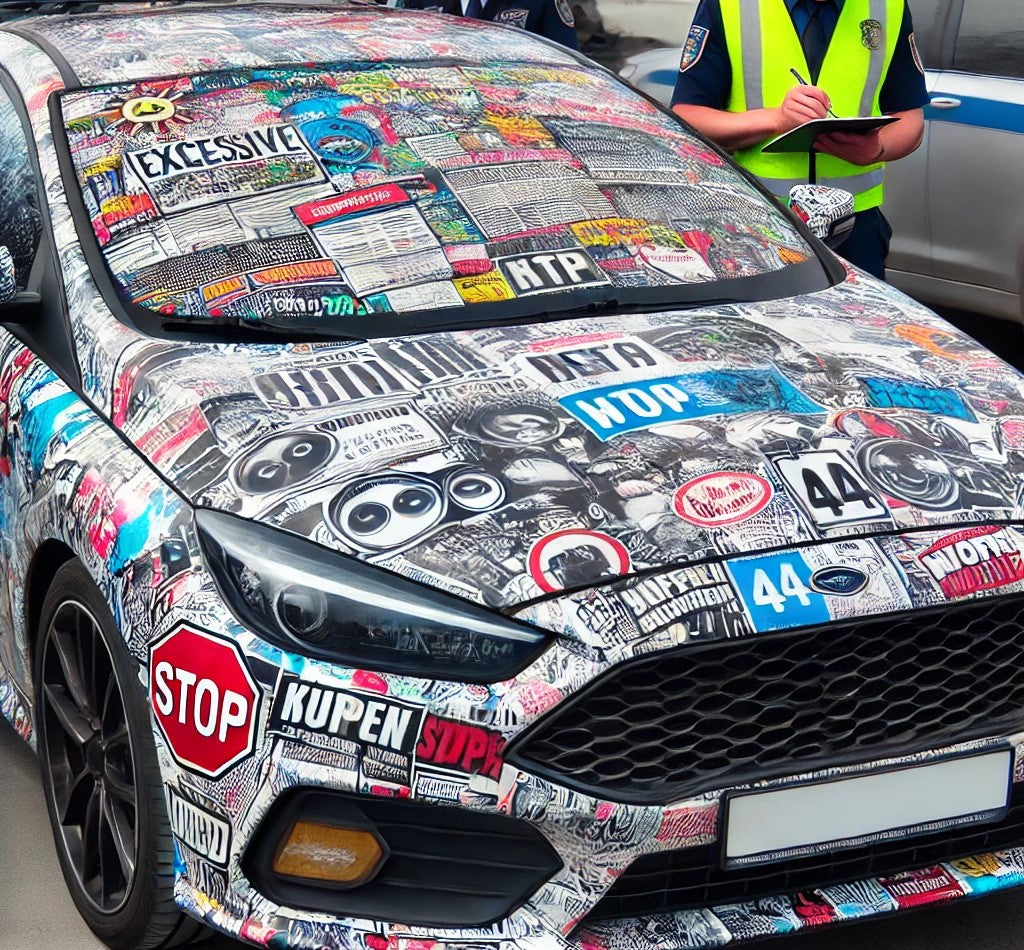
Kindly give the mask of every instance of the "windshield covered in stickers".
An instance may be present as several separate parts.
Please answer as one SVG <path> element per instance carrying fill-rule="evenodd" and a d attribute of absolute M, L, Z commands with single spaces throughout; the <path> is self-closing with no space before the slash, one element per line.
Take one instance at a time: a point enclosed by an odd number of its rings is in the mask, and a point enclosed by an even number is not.
<path fill-rule="evenodd" d="M 576 66 L 405 62 L 227 71 L 160 81 L 129 82 L 65 94 L 61 101 L 70 153 L 91 225 L 121 301 L 179 321 L 250 322 L 368 336 L 379 335 L 382 315 L 419 316 L 419 326 L 434 329 L 485 319 L 565 312 L 590 304 L 666 305 L 730 299 L 733 288 L 746 287 L 742 300 L 786 296 L 827 286 L 825 271 L 790 220 L 695 135 L 607 74 Z"/>

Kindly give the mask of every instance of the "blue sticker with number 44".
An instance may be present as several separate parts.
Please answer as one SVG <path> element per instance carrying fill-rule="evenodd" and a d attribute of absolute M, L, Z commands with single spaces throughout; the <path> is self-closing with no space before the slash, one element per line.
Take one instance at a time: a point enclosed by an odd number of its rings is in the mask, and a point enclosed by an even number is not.
<path fill-rule="evenodd" d="M 823 623 L 831 619 L 825 597 L 813 590 L 810 583 L 812 571 L 798 551 L 744 558 L 725 563 L 755 629 L 759 632 Z"/>

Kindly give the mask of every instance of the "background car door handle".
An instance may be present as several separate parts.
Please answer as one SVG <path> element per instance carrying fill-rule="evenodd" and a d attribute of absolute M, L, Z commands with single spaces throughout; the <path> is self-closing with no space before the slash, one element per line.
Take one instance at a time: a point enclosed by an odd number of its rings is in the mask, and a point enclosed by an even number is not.
<path fill-rule="evenodd" d="M 961 106 L 961 100 L 953 97 L 943 96 L 937 96 L 930 99 L 930 106 L 939 109 L 949 109 Z"/>

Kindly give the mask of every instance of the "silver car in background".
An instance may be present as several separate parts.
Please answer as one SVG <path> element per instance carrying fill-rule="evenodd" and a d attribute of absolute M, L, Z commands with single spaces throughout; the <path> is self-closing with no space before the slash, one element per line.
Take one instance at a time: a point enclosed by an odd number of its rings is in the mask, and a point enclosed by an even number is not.
<path fill-rule="evenodd" d="M 920 150 L 887 168 L 885 211 L 895 230 L 886 269 L 888 281 L 926 303 L 960 308 L 1024 323 L 1024 0 L 909 0 L 931 100 L 925 110 L 926 136 Z M 627 59 L 619 73 L 635 86 L 666 105 L 672 97 L 680 49 L 664 48 L 641 52 Z"/>

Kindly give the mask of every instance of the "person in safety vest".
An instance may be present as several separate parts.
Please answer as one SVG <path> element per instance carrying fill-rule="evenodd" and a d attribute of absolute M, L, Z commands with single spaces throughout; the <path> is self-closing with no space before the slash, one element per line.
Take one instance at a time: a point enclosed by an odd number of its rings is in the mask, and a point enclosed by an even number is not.
<path fill-rule="evenodd" d="M 439 11 L 453 15 L 509 24 L 545 37 L 574 50 L 578 49 L 574 17 L 569 0 L 406 0 L 402 5 L 407 9 Z"/>
<path fill-rule="evenodd" d="M 691 126 L 731 153 L 736 161 L 758 177 L 783 201 L 792 185 L 806 182 L 810 173 L 810 156 L 799 153 L 763 153 L 760 148 L 769 140 L 808 121 L 833 114 L 839 117 L 893 115 L 901 120 L 869 133 L 837 133 L 819 136 L 815 142 L 816 182 L 846 189 L 855 195 L 855 228 L 838 251 L 851 262 L 882 279 L 892 231 L 882 212 L 884 164 L 915 151 L 923 137 L 923 107 L 928 101 L 923 68 L 915 42 L 910 11 L 905 0 L 700 0 L 682 55 L 673 98 L 673 110 Z M 810 83 L 800 84 L 793 73 Z"/>

